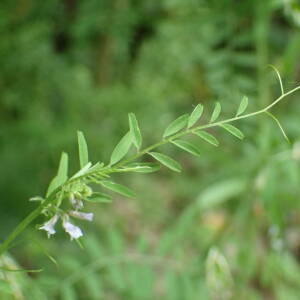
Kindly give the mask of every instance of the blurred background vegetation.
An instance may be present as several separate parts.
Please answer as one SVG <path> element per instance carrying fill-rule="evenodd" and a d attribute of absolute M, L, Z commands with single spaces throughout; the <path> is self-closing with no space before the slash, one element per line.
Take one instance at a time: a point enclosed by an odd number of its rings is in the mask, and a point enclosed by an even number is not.
<path fill-rule="evenodd" d="M 78 169 L 76 129 L 84 130 L 93 161 L 108 161 L 113 147 L 127 130 L 127 113 L 131 111 L 138 116 L 145 142 L 150 144 L 160 139 L 164 128 L 176 117 L 191 110 L 200 102 L 204 104 L 207 119 L 216 99 L 222 103 L 223 117 L 232 115 L 244 94 L 248 95 L 252 112 L 268 104 L 281 93 L 274 74 L 267 64 L 273 64 L 280 70 L 286 90 L 300 83 L 300 5 L 298 1 L 268 0 L 170 0 L 158 1 L 136 0 L 54 0 L 50 1 L 22 0 L 16 1 L 2 0 L 0 6 L 0 92 L 1 221 L 0 242 L 36 204 L 27 200 L 32 196 L 44 194 L 48 183 L 55 173 L 61 151 L 66 150 L 71 156 L 72 171 Z M 300 97 L 299 92 L 274 109 L 290 137 L 291 145 L 287 144 L 271 119 L 263 116 L 238 123 L 248 138 L 241 142 L 217 130 L 212 131 L 222 143 L 219 148 L 201 143 L 202 156 L 196 159 L 169 146 L 162 149 L 184 165 L 183 174 L 174 174 L 163 168 L 160 172 L 148 175 L 123 175 L 118 180 L 137 190 L 137 199 L 127 199 L 115 195 L 111 205 L 89 205 L 86 210 L 95 212 L 95 221 L 86 225 L 82 250 L 62 232 L 50 239 L 32 226 L 14 245 L 9 254 L 0 261 L 7 266 L 30 269 L 43 267 L 42 273 L 0 273 L 0 299 L 171 299 L 186 300 L 193 299 L 268 299 L 297 300 L 300 294 L 300 186 L 299 182 L 300 140 Z"/>

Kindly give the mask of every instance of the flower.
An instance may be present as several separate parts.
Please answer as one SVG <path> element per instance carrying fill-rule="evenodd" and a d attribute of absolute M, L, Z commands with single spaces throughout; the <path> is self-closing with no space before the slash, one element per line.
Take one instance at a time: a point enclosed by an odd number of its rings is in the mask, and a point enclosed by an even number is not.
<path fill-rule="evenodd" d="M 78 210 L 82 208 L 83 206 L 83 202 L 80 200 L 76 198 L 72 195 L 71 194 L 70 200 L 69 198 L 71 204 L 75 210 Z"/>
<path fill-rule="evenodd" d="M 55 214 L 50 220 L 46 222 L 38 229 L 47 231 L 48 238 L 56 232 L 54 228 L 55 224 L 57 223 L 58 219 L 59 218 L 57 214 Z"/>
<path fill-rule="evenodd" d="M 76 226 L 70 222 L 69 221 L 69 217 L 68 215 L 64 215 L 63 220 L 63 226 L 66 232 L 70 235 L 71 239 L 71 240 L 76 239 L 77 239 L 82 236 L 83 236 L 83 234 L 80 228 Z"/>
<path fill-rule="evenodd" d="M 93 213 L 87 213 L 71 210 L 70 212 L 69 210 L 69 215 L 76 218 L 84 220 L 92 221 L 93 219 Z"/>

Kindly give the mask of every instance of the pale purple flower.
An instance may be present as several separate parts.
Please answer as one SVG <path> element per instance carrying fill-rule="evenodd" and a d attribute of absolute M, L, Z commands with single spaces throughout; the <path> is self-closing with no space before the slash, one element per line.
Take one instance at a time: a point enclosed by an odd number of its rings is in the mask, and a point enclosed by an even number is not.
<path fill-rule="evenodd" d="M 71 210 L 70 212 L 69 210 L 69 215 L 76 218 L 84 220 L 91 221 L 93 220 L 93 213 L 87 213 Z"/>
<path fill-rule="evenodd" d="M 76 226 L 70 222 L 69 223 L 69 218 L 66 214 L 63 219 L 63 226 L 66 232 L 70 235 L 71 239 L 71 240 L 76 239 L 77 239 L 83 235 L 83 234 L 80 228 Z"/>
<path fill-rule="evenodd" d="M 51 235 L 55 234 L 56 231 L 55 231 L 54 227 L 58 220 L 59 217 L 56 213 L 50 220 L 44 223 L 45 224 L 39 227 L 40 230 L 44 230 L 47 231 L 48 239 Z"/>
<path fill-rule="evenodd" d="M 83 206 L 83 202 L 80 200 L 76 198 L 72 195 L 71 194 L 70 200 L 69 198 L 70 202 L 75 210 L 78 210 L 82 208 Z"/>

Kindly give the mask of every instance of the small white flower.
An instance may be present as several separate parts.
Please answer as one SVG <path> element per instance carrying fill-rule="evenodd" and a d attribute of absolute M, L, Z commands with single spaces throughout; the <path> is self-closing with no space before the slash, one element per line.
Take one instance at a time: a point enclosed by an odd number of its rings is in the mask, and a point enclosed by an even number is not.
<path fill-rule="evenodd" d="M 83 234 L 80 228 L 76 226 L 70 222 L 69 223 L 69 218 L 66 214 L 63 219 L 63 226 L 66 232 L 70 235 L 71 239 L 71 240 L 76 239 L 77 239 L 83 235 Z"/>
<path fill-rule="evenodd" d="M 77 210 L 81 209 L 83 206 L 83 202 L 80 200 L 76 198 L 72 195 L 71 194 L 70 200 L 69 198 L 71 205 L 72 203 L 73 208 Z"/>
<path fill-rule="evenodd" d="M 56 232 L 54 228 L 55 224 L 57 223 L 58 219 L 59 218 L 57 214 L 55 214 L 50 220 L 45 223 L 38 229 L 47 231 L 48 238 Z"/>
<path fill-rule="evenodd" d="M 76 218 L 84 220 L 92 221 L 93 219 L 93 213 L 87 213 L 71 210 L 70 212 L 69 210 L 69 215 Z"/>

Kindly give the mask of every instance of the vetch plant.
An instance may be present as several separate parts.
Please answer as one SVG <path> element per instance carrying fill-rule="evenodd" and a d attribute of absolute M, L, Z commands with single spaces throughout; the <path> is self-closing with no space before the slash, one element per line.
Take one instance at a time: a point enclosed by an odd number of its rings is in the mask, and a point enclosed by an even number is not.
<path fill-rule="evenodd" d="M 68 173 L 68 167 L 69 161 L 67 152 L 62 153 L 57 173 L 50 183 L 45 196 L 32 198 L 29 200 L 40 202 L 39 206 L 23 219 L 0 246 L 0 256 L 7 250 L 18 235 L 34 220 L 42 213 L 45 217 L 45 221 L 38 229 L 46 231 L 48 238 L 55 234 L 59 222 L 72 239 L 78 240 L 84 234 L 75 223 L 75 219 L 93 221 L 93 213 L 84 211 L 84 202 L 106 203 L 112 200 L 105 190 L 113 191 L 127 197 L 134 197 L 135 193 L 129 188 L 113 181 L 111 178 L 112 174 L 128 172 L 149 173 L 159 171 L 160 164 L 178 173 L 182 169 L 180 163 L 165 154 L 156 151 L 156 149 L 165 144 L 169 143 L 195 156 L 200 156 L 200 149 L 196 145 L 181 138 L 187 135 L 192 135 L 214 146 L 220 145 L 218 139 L 206 130 L 210 128 L 220 127 L 241 140 L 245 137 L 242 131 L 232 124 L 237 121 L 263 114 L 267 114 L 277 123 L 285 138 L 288 139 L 278 120 L 269 110 L 285 98 L 299 90 L 300 85 L 285 93 L 279 72 L 275 69 L 281 87 L 281 95 L 266 107 L 251 113 L 245 113 L 248 105 L 248 97 L 243 97 L 234 117 L 223 120 L 219 120 L 222 108 L 218 101 L 207 124 L 198 124 L 204 111 L 203 104 L 198 104 L 190 114 L 184 114 L 172 122 L 165 130 L 161 141 L 142 149 L 142 135 L 136 118 L 133 113 L 129 113 L 129 130 L 118 143 L 112 153 L 108 165 L 101 162 L 92 163 L 89 159 L 87 142 L 82 132 L 78 130 L 78 143 L 80 170 L 70 177 Z M 137 162 L 137 160 L 146 155 L 151 156 L 155 162 Z M 91 188 L 95 184 L 101 186 L 105 192 L 96 192 Z M 129 157 L 125 157 L 132 146 L 136 147 L 136 153 Z"/>

